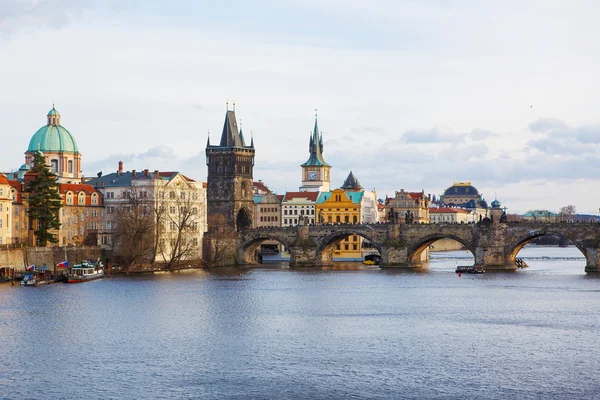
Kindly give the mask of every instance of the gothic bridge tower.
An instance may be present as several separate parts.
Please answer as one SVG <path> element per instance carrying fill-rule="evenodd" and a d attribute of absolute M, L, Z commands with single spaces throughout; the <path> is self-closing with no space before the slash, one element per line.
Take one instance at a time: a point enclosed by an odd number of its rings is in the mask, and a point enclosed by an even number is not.
<path fill-rule="evenodd" d="M 238 128 L 235 112 L 235 102 L 233 110 L 227 109 L 221 138 L 219 145 L 211 145 L 208 138 L 206 150 L 206 160 L 208 168 L 207 189 L 207 212 L 208 232 L 215 232 L 238 231 L 252 226 L 253 214 L 253 171 L 255 151 L 252 137 L 250 146 L 246 146 L 241 127 Z"/>

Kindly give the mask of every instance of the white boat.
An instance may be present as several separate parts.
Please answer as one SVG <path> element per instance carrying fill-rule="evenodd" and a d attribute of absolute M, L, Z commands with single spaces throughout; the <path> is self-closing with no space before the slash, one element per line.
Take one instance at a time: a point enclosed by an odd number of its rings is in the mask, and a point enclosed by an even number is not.
<path fill-rule="evenodd" d="M 101 278 L 104 276 L 103 264 L 101 262 L 97 262 L 83 261 L 82 263 L 74 265 L 70 270 L 70 272 L 67 278 L 67 283 L 75 283 L 84 282 Z"/>

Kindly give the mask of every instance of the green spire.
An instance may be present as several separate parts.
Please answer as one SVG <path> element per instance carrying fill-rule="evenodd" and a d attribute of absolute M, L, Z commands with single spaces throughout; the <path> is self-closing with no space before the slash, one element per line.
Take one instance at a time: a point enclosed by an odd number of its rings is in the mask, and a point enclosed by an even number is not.
<path fill-rule="evenodd" d="M 323 152 L 323 143 L 322 134 L 319 134 L 318 124 L 318 120 L 317 115 L 315 109 L 315 121 L 314 128 L 309 141 L 309 159 L 301 166 L 330 166 L 325 161 L 322 154 Z"/>

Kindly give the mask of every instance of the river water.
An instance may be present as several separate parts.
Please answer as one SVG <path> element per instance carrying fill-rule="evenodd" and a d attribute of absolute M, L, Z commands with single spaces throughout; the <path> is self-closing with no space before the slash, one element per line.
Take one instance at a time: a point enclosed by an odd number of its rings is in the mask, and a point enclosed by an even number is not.
<path fill-rule="evenodd" d="M 433 253 L 428 270 L 415 271 L 366 267 L 354 264 L 325 269 L 291 269 L 283 265 L 213 271 L 194 270 L 190 272 L 136 276 L 119 276 L 77 285 L 55 284 L 35 289 L 0 285 L 0 399 L 157 399 L 178 398 L 245 399 L 429 398 L 450 399 L 587 399 L 600 397 L 600 276 L 584 273 L 585 260 L 576 248 L 525 247 L 519 254 L 531 267 L 521 271 L 457 276 L 452 268 L 472 262 L 465 252 Z"/>

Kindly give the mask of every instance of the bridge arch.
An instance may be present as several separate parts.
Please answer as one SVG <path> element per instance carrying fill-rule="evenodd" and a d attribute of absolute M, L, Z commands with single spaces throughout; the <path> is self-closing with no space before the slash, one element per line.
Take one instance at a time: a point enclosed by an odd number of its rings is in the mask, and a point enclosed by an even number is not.
<path fill-rule="evenodd" d="M 320 261 L 321 265 L 331 265 L 333 262 L 333 256 L 336 244 L 342 240 L 349 236 L 357 235 L 370 242 L 383 258 L 384 254 L 381 244 L 377 241 L 372 233 L 363 225 L 349 225 L 338 229 L 321 239 L 316 252 L 317 257 Z"/>
<path fill-rule="evenodd" d="M 282 235 L 266 232 L 253 232 L 252 236 L 243 238 L 238 251 L 238 258 L 240 263 L 247 264 L 255 264 L 258 262 L 255 258 L 255 252 L 261 244 L 266 241 L 277 241 L 285 246 L 290 255 L 290 263 L 295 262 L 295 253 L 294 248 L 287 238 Z"/>
<path fill-rule="evenodd" d="M 537 229 L 533 229 L 520 236 L 515 240 L 514 240 L 505 247 L 505 265 L 515 265 L 517 256 L 520 250 L 527 244 L 540 237 L 550 235 L 554 235 L 568 240 L 587 258 L 586 250 L 584 245 L 578 238 L 559 229 L 551 229 L 554 227 L 547 227 L 549 228 Z M 598 247 L 598 242 L 595 247 Z"/>
<path fill-rule="evenodd" d="M 408 248 L 408 260 L 411 265 L 417 265 L 421 263 L 421 254 L 432 244 L 441 239 L 451 239 L 456 241 L 462 245 L 475 256 L 475 249 L 472 243 L 455 234 L 438 232 L 421 237 Z"/>

